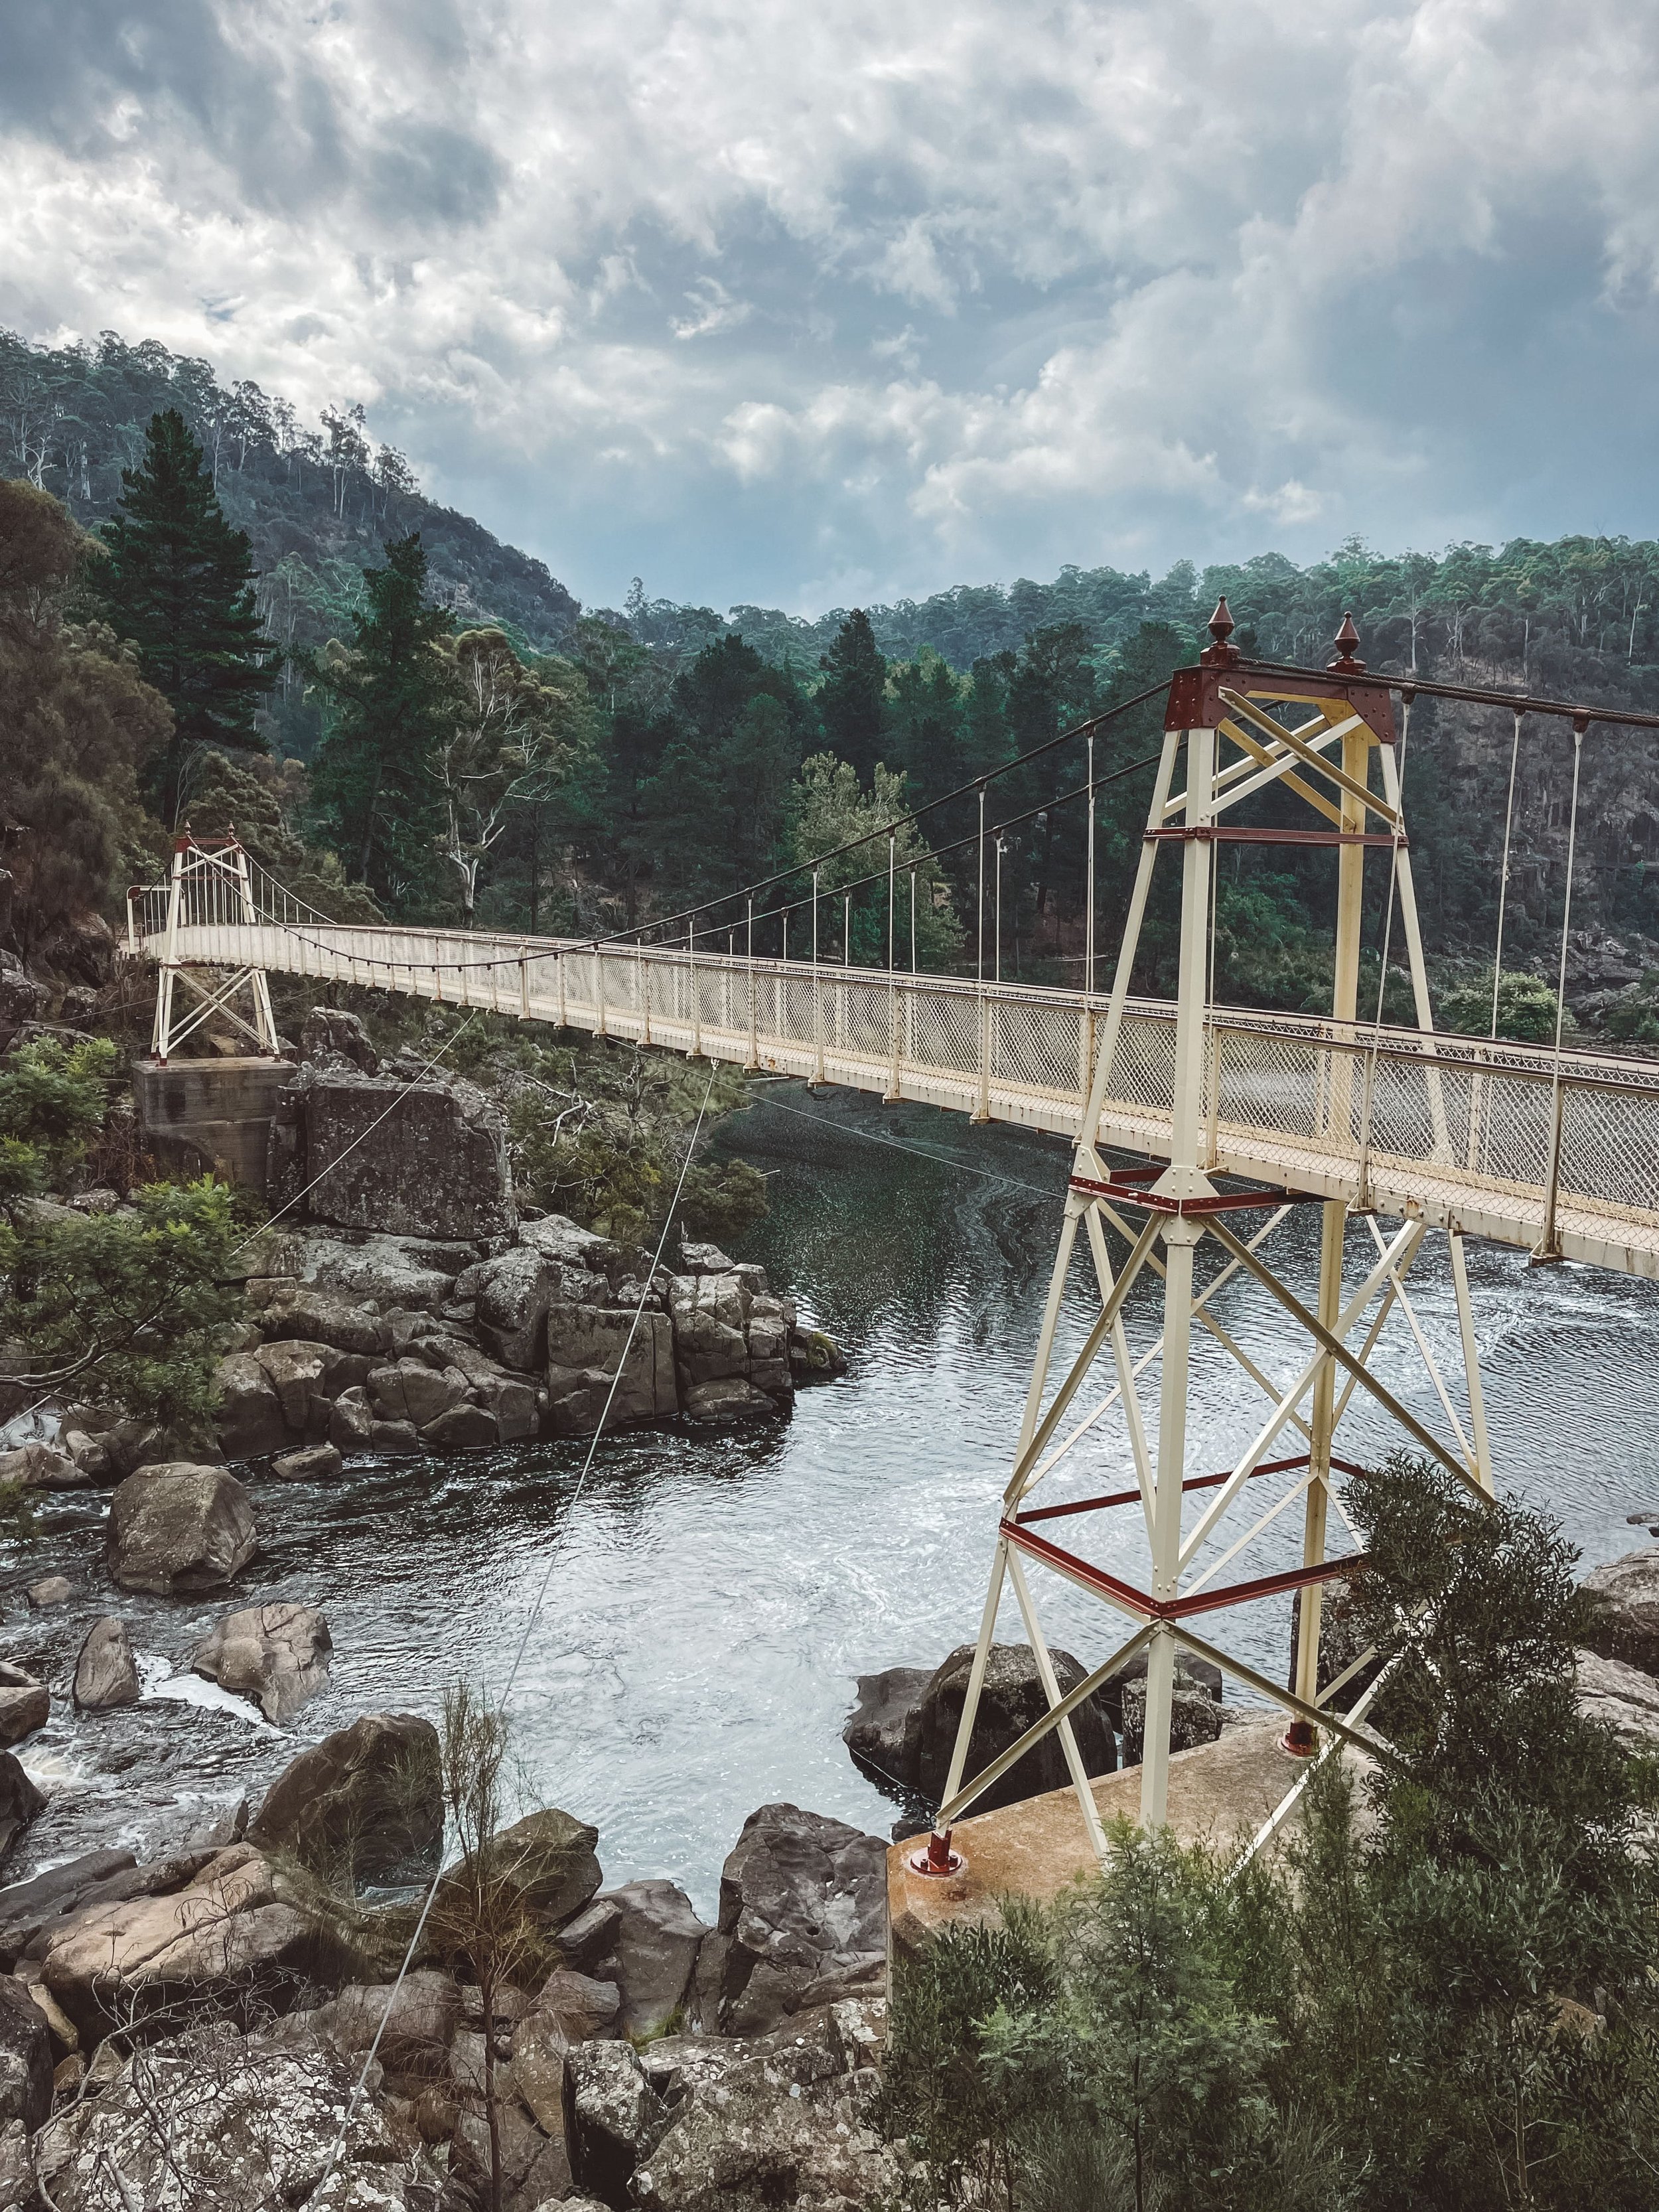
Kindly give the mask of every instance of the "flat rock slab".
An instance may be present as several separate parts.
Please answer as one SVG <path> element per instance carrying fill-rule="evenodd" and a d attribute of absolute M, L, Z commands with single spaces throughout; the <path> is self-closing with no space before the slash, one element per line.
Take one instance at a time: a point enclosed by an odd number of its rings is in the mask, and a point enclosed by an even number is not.
<path fill-rule="evenodd" d="M 933 1933 L 950 1924 L 995 1923 L 1000 1917 L 1000 1899 L 1012 1893 L 1045 1904 L 1096 1866 L 1094 1853 L 1076 1796 L 1070 1786 L 956 1823 L 951 1841 L 967 1862 L 957 1875 L 936 1879 L 912 1873 L 907 1859 L 927 1838 L 914 1837 L 889 1848 L 886 1866 L 890 1941 L 892 1953 L 914 1953 Z M 1260 1826 L 1306 1770 L 1306 1763 L 1279 1748 L 1284 1719 L 1267 1715 L 1227 1729 L 1218 1741 L 1170 1755 L 1167 1818 L 1171 1832 L 1184 1844 L 1203 1841 L 1225 1846 Z M 1091 1790 L 1103 1821 L 1139 1816 L 1142 1774 L 1138 1768 L 1095 1778 Z M 1349 1750 L 1341 1755 L 1363 1773 L 1370 1762 Z M 1285 1833 L 1302 1819 L 1299 1806 L 1285 1823 Z"/>

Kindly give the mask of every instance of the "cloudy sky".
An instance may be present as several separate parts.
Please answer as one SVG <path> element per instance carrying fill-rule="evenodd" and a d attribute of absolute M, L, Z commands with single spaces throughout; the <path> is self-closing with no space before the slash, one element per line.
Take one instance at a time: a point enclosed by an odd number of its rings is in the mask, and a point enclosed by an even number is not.
<path fill-rule="evenodd" d="M 362 398 L 375 432 L 407 449 L 429 489 L 540 556 L 587 601 L 617 603 L 635 573 L 654 595 L 803 610 L 1101 562 L 1136 568 L 1278 550 L 1307 560 L 1356 531 L 1386 549 L 1583 530 L 1654 535 L 1659 325 L 1659 9 L 1650 0 L 1153 0 L 1046 7 L 1038 0 L 9 0 L 0 19 L 0 319 L 33 337 L 149 335 L 314 408 Z"/>

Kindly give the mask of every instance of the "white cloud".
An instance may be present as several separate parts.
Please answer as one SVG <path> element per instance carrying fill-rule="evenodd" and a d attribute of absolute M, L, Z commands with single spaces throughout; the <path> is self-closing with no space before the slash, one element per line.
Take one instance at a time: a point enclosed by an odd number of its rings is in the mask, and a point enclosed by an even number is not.
<path fill-rule="evenodd" d="M 685 596 L 796 601 L 814 578 L 859 575 L 883 592 L 1079 560 L 1313 550 L 1352 527 L 1383 542 L 1644 524 L 1656 456 L 1644 392 L 1659 283 L 1659 15 L 1641 0 L 965 0 L 947 16 L 917 0 L 811 9 L 795 0 L 624 0 L 585 13 L 489 0 L 22 0 L 0 160 L 9 226 L 0 262 L 0 317 L 30 331 L 154 336 L 316 406 L 361 396 L 457 500 L 544 555 L 586 594 L 614 599 L 631 573 Z"/>

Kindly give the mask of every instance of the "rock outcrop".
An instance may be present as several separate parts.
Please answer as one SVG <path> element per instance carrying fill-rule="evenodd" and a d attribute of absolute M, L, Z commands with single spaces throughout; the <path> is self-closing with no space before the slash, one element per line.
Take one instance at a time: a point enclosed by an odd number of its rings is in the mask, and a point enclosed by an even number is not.
<path fill-rule="evenodd" d="M 1583 1578 L 1583 1588 L 1595 1602 L 1595 1618 L 1585 1635 L 1588 1647 L 1610 1659 L 1615 1659 L 1653 1674 L 1659 1674 L 1659 1546 L 1646 1546 L 1596 1568 Z"/>
<path fill-rule="evenodd" d="M 1582 1649 L 1576 1656 L 1577 1699 L 1580 1713 L 1588 1717 L 1610 1725 L 1626 1748 L 1650 1753 L 1659 1748 L 1659 1680 L 1640 1668 L 1596 1652 Z"/>
<path fill-rule="evenodd" d="M 25 1669 L 9 1662 L 0 1662 L 0 1746 L 15 1745 L 45 1724 L 50 1715 L 50 1695 L 45 1686 Z"/>
<path fill-rule="evenodd" d="M 111 1577 L 122 1589 L 161 1595 L 193 1594 L 224 1587 L 251 1561 L 258 1547 L 252 1501 L 244 1486 L 222 1468 L 184 1462 L 163 1462 L 139 1468 L 121 1483 L 112 1498 L 107 1542 Z"/>
<path fill-rule="evenodd" d="M 830 1339 L 799 1328 L 792 1302 L 772 1295 L 762 1268 L 733 1262 L 711 1245 L 688 1246 L 678 1274 L 660 1269 L 641 1294 L 649 1256 L 554 1216 L 520 1224 L 515 1239 L 448 1239 L 267 1232 L 253 1244 L 246 1288 L 252 1322 L 246 1343 L 219 1363 L 217 1420 L 228 1455 L 271 1458 L 284 1480 L 327 1480 L 333 1463 L 300 1454 L 456 1450 L 533 1438 L 591 1435 L 603 1417 L 612 1428 L 684 1418 L 698 1424 L 775 1418 L 790 1405 L 796 1383 L 839 1373 L 845 1364 Z"/>
<path fill-rule="evenodd" d="M 500 1109 L 474 1085 L 457 1078 L 430 1075 L 414 1082 L 368 1072 L 334 1055 L 325 1064 L 307 1063 L 279 1095 L 268 1154 L 267 1188 L 273 1209 L 297 1202 L 306 1218 L 340 1227 L 424 1237 L 494 1237 L 512 1232 L 518 1219 Z"/>
<path fill-rule="evenodd" d="M 370 2098 L 352 2105 L 337 2172 L 324 2198 L 316 2193 L 348 2109 L 356 2072 L 325 2037 L 287 2027 L 246 2036 L 220 2022 L 163 2041 L 142 2043 L 119 2062 L 96 2096 L 70 2105 L 43 2130 L 35 2147 L 40 2178 L 59 2212 L 131 2212 L 135 2204 L 213 2208 L 213 2212 L 267 2212 L 271 2205 L 326 2204 L 330 2212 L 437 2212 L 441 2180 L 406 2133 L 400 2138 Z M 112 2170 L 124 2177 L 125 2194 L 110 2179 Z"/>
<path fill-rule="evenodd" d="M 0 1484 L 15 1485 L 24 1490 L 70 1490 L 87 1487 L 91 1480 L 90 1472 L 69 1454 L 41 1441 L 30 1441 L 11 1450 L 0 1452 Z"/>
<path fill-rule="evenodd" d="M 300 1754 L 276 1780 L 248 1830 L 249 1841 L 270 1849 L 286 1849 L 314 1870 L 368 1879 L 428 1868 L 441 1844 L 444 1822 L 437 1732 L 430 1723 L 415 1715 L 368 1714 Z"/>
<path fill-rule="evenodd" d="M 711 1931 L 697 1917 L 684 1891 L 666 1880 L 643 1880 L 604 1893 L 599 1902 L 614 1909 L 606 1953 L 590 1970 L 596 1979 L 615 1983 L 621 1995 L 617 2024 L 621 2034 L 638 2040 L 662 2033 L 677 2014 L 683 2014 L 690 1997 L 700 1946 Z"/>
<path fill-rule="evenodd" d="M 703 2027 L 740 2037 L 763 2033 L 781 2025 L 789 2015 L 872 1989 L 885 1974 L 886 1844 L 832 1818 L 777 1802 L 751 1814 L 723 1868 L 718 1929 L 705 1943 L 698 1967 L 698 2009 Z"/>
<path fill-rule="evenodd" d="M 8 1977 L 0 1979 L 0 2128 L 19 2122 L 28 2134 L 42 2126 L 51 2109 L 53 2070 L 51 2037 L 47 2019 L 19 1982 Z"/>
<path fill-rule="evenodd" d="M 1222 1707 L 1208 1689 L 1178 1668 L 1171 1699 L 1170 1743 L 1170 1751 L 1184 1750 L 1218 1740 L 1222 1729 Z M 1139 1765 L 1144 1757 L 1146 1684 L 1145 1675 L 1125 1684 L 1121 1696 L 1122 1725 L 1122 1762 L 1125 1766 Z"/>
<path fill-rule="evenodd" d="M 327 1971 L 337 1954 L 312 1916 L 282 1898 L 271 1864 L 256 1848 L 240 1844 L 216 1854 L 184 1887 L 169 1895 L 133 1897 L 80 1911 L 49 1939 L 41 1966 L 41 1978 L 52 1998 L 85 2039 L 94 2042 L 115 2028 L 176 2007 L 202 2004 L 242 2012 L 256 2002 L 285 2010 L 305 1985 Z"/>
<path fill-rule="evenodd" d="M 3 1865 L 27 1827 L 46 1807 L 46 1798 L 31 1781 L 13 1753 L 0 1750 L 0 1867 Z"/>
<path fill-rule="evenodd" d="M 139 1679 L 126 1626 L 118 1616 L 106 1616 L 95 1622 L 82 1644 L 73 1678 L 72 1700 L 78 1711 L 101 1711 L 137 1704 L 140 1692 Z"/>
<path fill-rule="evenodd" d="M 930 1676 L 905 1668 L 859 1679 L 860 1704 L 843 1731 L 843 1740 L 877 1780 L 937 1805 L 942 1796 L 964 1704 L 975 1646 L 958 1646 Z M 1050 1709 L 1030 1646 L 993 1644 L 988 1656 L 967 1765 L 969 1778 L 1017 1740 Z M 975 1810 L 988 1810 L 1065 1786 L 1069 1778 L 1059 1736 L 1053 1731 L 976 1800 Z M 1113 1772 L 1119 1763 L 1111 1715 L 1098 1692 L 1073 1711 L 1071 1723 L 1086 1771 L 1092 1775 Z M 1062 1694 L 1077 1686 L 1088 1671 L 1071 1655 L 1056 1648 L 1049 1654 Z"/>
<path fill-rule="evenodd" d="M 568 2142 L 576 2184 L 612 2205 L 638 2206 L 644 2212 L 765 2212 L 765 2208 L 790 2205 L 799 2212 L 846 2212 L 846 2208 L 896 2201 L 901 2180 L 898 2161 L 872 2124 L 878 2079 L 873 2063 L 884 2032 L 884 2006 L 848 2001 L 800 2016 L 771 2036 L 744 2044 L 683 2035 L 654 2041 L 636 2056 L 626 2045 L 589 2044 L 571 2054 Z"/>
<path fill-rule="evenodd" d="M 193 1671 L 216 1681 L 226 1689 L 255 1698 L 268 1721 L 281 1726 L 326 1686 L 332 1644 L 325 1620 L 319 1609 L 295 1603 L 270 1603 L 228 1614 L 195 1649 L 191 1662 Z"/>
<path fill-rule="evenodd" d="M 633 2199 L 630 2187 L 638 2163 L 659 2140 L 667 2124 L 668 2112 L 647 2080 L 638 2054 L 628 2042 L 592 2042 L 573 2051 L 567 2063 L 565 2139 L 573 2176 L 608 2205 L 626 2205 Z"/>

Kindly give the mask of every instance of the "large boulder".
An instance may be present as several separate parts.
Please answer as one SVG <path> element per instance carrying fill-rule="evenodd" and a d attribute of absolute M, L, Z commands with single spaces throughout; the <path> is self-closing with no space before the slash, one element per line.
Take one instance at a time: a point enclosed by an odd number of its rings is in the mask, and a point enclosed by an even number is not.
<path fill-rule="evenodd" d="M 1659 1546 L 1646 1546 L 1596 1568 L 1583 1578 L 1583 1588 L 1594 1601 L 1595 1615 L 1584 1636 L 1587 1647 L 1602 1655 L 1659 1676 Z"/>
<path fill-rule="evenodd" d="M 46 1990 L 88 2044 L 125 2024 L 176 2008 L 200 2004 L 245 2012 L 254 2002 L 285 2009 L 308 1982 L 333 1976 L 341 1960 L 337 1947 L 312 1916 L 283 1898 L 271 1864 L 257 1849 L 240 1844 L 218 1853 L 182 1888 L 168 1895 L 133 1897 L 81 1910 L 50 1936 L 40 1967 Z"/>
<path fill-rule="evenodd" d="M 48 2021 L 20 1982 L 8 1976 L 0 1978 L 0 2127 L 19 2121 L 30 2134 L 43 2124 L 51 2110 L 53 2065 Z"/>
<path fill-rule="evenodd" d="M 343 2052 L 362 2058 L 380 2037 L 376 2058 L 386 2072 L 411 2083 L 442 2079 L 448 2073 L 448 2057 L 461 2013 L 461 1990 L 448 1975 L 434 1968 L 410 1971 L 398 1984 L 353 1984 L 344 1987 L 315 2015 L 315 2025 Z"/>
<path fill-rule="evenodd" d="M 394 1875 L 415 1867 L 428 1867 L 442 1843 L 444 1813 L 437 1731 L 428 1721 L 411 1714 L 368 1714 L 300 1754 L 276 1780 L 248 1831 L 250 1840 L 270 1849 L 287 1849 L 315 1871 L 344 1871 L 360 1879 Z"/>
<path fill-rule="evenodd" d="M 1218 1741 L 1222 1729 L 1222 1707 L 1206 1688 L 1178 1669 L 1171 1698 L 1170 1748 L 1174 1753 Z M 1144 1758 L 1146 1683 L 1144 1678 L 1127 1683 L 1122 1691 L 1122 1761 L 1125 1767 L 1140 1765 Z"/>
<path fill-rule="evenodd" d="M 318 1063 L 342 1060 L 371 1077 L 380 1073 L 380 1057 L 360 1017 L 343 1009 L 321 1006 L 310 1009 L 301 1029 L 301 1052 L 305 1061 Z"/>
<path fill-rule="evenodd" d="M 21 1489 L 69 1490 L 87 1487 L 92 1480 L 90 1471 L 67 1452 L 36 1439 L 0 1454 L 0 1484 L 14 1485 Z"/>
<path fill-rule="evenodd" d="M 137 1866 L 132 1851 L 108 1849 L 84 1854 L 27 1881 L 0 1889 L 0 1970 L 9 1974 L 25 1952 L 32 1949 L 50 1925 L 93 1901 L 109 1901 L 110 1893 L 100 1887 L 118 1876 L 131 1876 Z"/>
<path fill-rule="evenodd" d="M 604 1893 L 599 1902 L 616 1907 L 607 1955 L 592 1968 L 595 1978 L 615 1983 L 622 1996 L 617 2026 L 623 2035 L 638 2040 L 660 2034 L 685 2007 L 692 1990 L 699 1947 L 711 1931 L 697 1917 L 686 1893 L 670 1881 L 659 1879 L 635 1881 Z"/>
<path fill-rule="evenodd" d="M 454 1367 L 438 1370 L 417 1357 L 405 1356 L 396 1362 L 372 1368 L 365 1382 L 376 1417 L 384 1421 L 408 1420 L 422 1431 L 453 1408 L 467 1402 L 470 1387 L 465 1375 Z"/>
<path fill-rule="evenodd" d="M 932 1677 L 930 1669 L 898 1666 L 856 1678 L 857 1705 L 842 1729 L 842 1738 L 857 1764 L 879 1782 L 907 1790 L 915 1785 L 907 1778 L 907 1733 Z"/>
<path fill-rule="evenodd" d="M 775 1396 L 757 1387 L 743 1376 L 738 1375 L 686 1385 L 684 1410 L 687 1420 L 702 1426 L 727 1425 L 775 1418 L 780 1409 Z"/>
<path fill-rule="evenodd" d="M 108 1565 L 112 1577 L 121 1589 L 160 1595 L 186 1595 L 224 1587 L 251 1561 L 258 1548 L 252 1503 L 245 1486 L 222 1468 L 184 1462 L 162 1462 L 139 1468 L 118 1486 L 112 1498 L 107 1537 Z"/>
<path fill-rule="evenodd" d="M 266 1340 L 295 1339 L 325 1345 L 346 1354 L 371 1357 L 385 1353 L 391 1341 L 386 1321 L 343 1293 L 298 1280 L 260 1308 L 258 1324 Z"/>
<path fill-rule="evenodd" d="M 42 2131 L 34 2146 L 40 2179 L 58 2212 L 132 2212 L 137 2205 L 204 2212 L 271 2212 L 272 2207 L 308 2205 L 325 2212 L 437 2212 L 440 2181 L 415 2148 L 396 2135 L 372 2098 L 351 2099 L 357 2069 L 324 2035 L 283 2022 L 269 2033 L 244 2036 L 222 2021 L 168 2039 L 137 2045 L 96 2095 L 69 2104 Z M 337 2141 L 339 2164 L 325 2193 L 318 2191 Z"/>
<path fill-rule="evenodd" d="M 764 2034 L 793 2013 L 837 2000 L 882 1981 L 885 1972 L 885 1844 L 840 1821 L 784 1802 L 764 1806 L 750 1816 L 722 1870 L 718 1931 L 704 1950 L 718 1961 L 716 1972 L 705 1965 L 698 1975 L 704 2027 L 737 2035 Z"/>
<path fill-rule="evenodd" d="M 193 1671 L 216 1681 L 224 1688 L 257 1699 L 267 1720 L 281 1726 L 327 1685 L 331 1639 L 323 1613 L 313 1607 L 276 1601 L 227 1614 L 196 1647 L 191 1662 Z"/>
<path fill-rule="evenodd" d="M 746 1332 L 751 1295 L 748 1286 L 735 1272 L 684 1275 L 670 1279 L 669 1309 L 672 1322 L 675 1357 L 682 1382 L 687 1386 L 746 1376 L 750 1358 Z"/>
<path fill-rule="evenodd" d="M 481 1091 L 459 1079 L 431 1077 L 404 1084 L 338 1064 L 306 1066 L 279 1095 L 271 1127 L 266 1186 L 274 1208 L 295 1202 L 313 1221 L 410 1237 L 488 1238 L 513 1232 L 517 1218 L 502 1115 Z"/>
<path fill-rule="evenodd" d="M 1577 1700 L 1581 1715 L 1609 1724 L 1626 1748 L 1651 1753 L 1659 1747 L 1659 1679 L 1640 1668 L 1590 1650 L 1582 1650 L 1576 1654 Z"/>
<path fill-rule="evenodd" d="M 295 1436 L 325 1434 L 331 1403 L 338 1389 L 362 1381 L 366 1368 L 360 1361 L 353 1372 L 349 1355 L 339 1353 L 331 1345 L 301 1339 L 283 1339 L 261 1345 L 252 1355 L 269 1377 L 279 1401 L 288 1431 Z"/>
<path fill-rule="evenodd" d="M 248 1460 L 281 1450 L 290 1437 L 279 1394 L 264 1364 L 252 1352 L 238 1352 L 219 1360 L 215 1376 L 215 1414 L 222 1450 L 232 1460 Z"/>
<path fill-rule="evenodd" d="M 139 1701 L 140 1684 L 126 1624 L 118 1616 L 106 1616 L 95 1622 L 82 1643 L 74 1671 L 72 1697 L 77 1711 L 106 1711 L 131 1705 Z"/>
<path fill-rule="evenodd" d="M 341 1449 L 332 1442 L 324 1442 L 278 1455 L 272 1461 L 270 1472 L 277 1480 L 292 1482 L 332 1481 L 344 1471 Z M 333 1424 L 334 1408 L 331 1408 L 331 1429 Z"/>
<path fill-rule="evenodd" d="M 551 1972 L 538 1995 L 533 2010 L 520 2025 L 514 2039 L 515 2069 L 519 2053 L 519 2037 L 530 2020 L 541 2019 L 562 2051 L 583 2041 L 613 2038 L 619 2034 L 620 1993 L 615 1983 L 594 1979 L 564 1966 Z"/>
<path fill-rule="evenodd" d="M 529 1814 L 495 1835 L 489 1848 L 493 1880 L 513 1889 L 531 1913 L 550 1927 L 558 1928 L 580 1912 L 599 1890 L 603 1874 L 596 1853 L 599 1829 L 557 1808 L 545 1808 Z"/>
<path fill-rule="evenodd" d="M 13 1746 L 46 1724 L 50 1714 L 50 1695 L 44 1684 L 25 1669 L 9 1662 L 0 1662 L 0 1746 Z"/>
<path fill-rule="evenodd" d="M 42 1017 L 52 996 L 46 983 L 27 975 L 16 955 L 0 945 L 0 1052 L 6 1050 L 25 1024 Z M 0 889 L 9 890 L 9 884 Z"/>
<path fill-rule="evenodd" d="M 592 1433 L 610 1399 L 609 1427 L 671 1418 L 678 1409 L 672 1326 L 666 1315 L 648 1311 L 633 1311 L 554 1304 L 547 1312 L 548 1382 L 552 1432 L 557 1437 Z M 612 1397 L 612 1379 L 621 1373 Z"/>
<path fill-rule="evenodd" d="M 611 1301 L 611 1291 L 606 1274 L 550 1255 L 534 1244 L 522 1242 L 518 1247 L 469 1271 L 457 1281 L 457 1296 L 473 1299 L 477 1328 L 485 1346 L 506 1366 L 522 1371 L 538 1370 L 546 1358 L 546 1317 L 550 1304 L 604 1306 Z"/>
<path fill-rule="evenodd" d="M 307 1237 L 302 1246 L 303 1283 L 362 1304 L 371 1304 L 386 1316 L 390 1335 L 396 1313 L 434 1315 L 448 1301 L 459 1275 L 477 1261 L 476 1243 L 370 1234 L 346 1241 L 318 1236 Z M 287 1298 L 289 1286 L 283 1285 L 278 1295 Z"/>
<path fill-rule="evenodd" d="M 943 1798 L 975 1648 L 966 1644 L 953 1651 L 931 1677 L 916 1705 L 904 1734 L 900 1783 L 935 1803 Z M 990 1648 L 965 1773 L 969 1780 L 1050 1710 L 1030 1645 L 994 1645 Z M 986 1811 L 1067 1785 L 1069 1776 L 1059 1734 L 1054 1729 L 973 1803 L 975 1812 Z M 1109 1717 L 1097 1694 L 1080 1705 L 1072 1716 L 1073 1729 L 1086 1772 L 1097 1776 L 1116 1771 L 1117 1751 Z M 1062 1694 L 1074 1688 L 1088 1672 L 1073 1655 L 1054 1648 L 1049 1656 Z"/>

